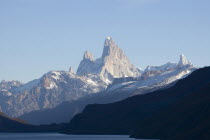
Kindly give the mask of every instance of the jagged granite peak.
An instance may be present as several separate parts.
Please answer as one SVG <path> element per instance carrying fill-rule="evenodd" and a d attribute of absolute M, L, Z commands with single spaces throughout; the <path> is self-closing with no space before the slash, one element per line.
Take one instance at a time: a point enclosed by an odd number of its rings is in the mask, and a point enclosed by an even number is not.
<path fill-rule="evenodd" d="M 74 73 L 74 71 L 72 67 L 69 68 L 69 73 L 75 74 Z"/>
<path fill-rule="evenodd" d="M 104 64 L 104 65 L 101 70 L 101 74 L 103 74 L 106 72 L 110 73 L 114 78 L 127 77 L 134 77 L 138 72 L 136 68 L 132 65 L 127 57 L 122 50 L 122 49 L 117 46 L 114 42 L 111 37 L 107 37 L 105 41 L 102 57 Z"/>
<path fill-rule="evenodd" d="M 84 55 L 83 56 L 83 60 L 87 60 L 85 59 L 92 61 L 94 61 L 94 57 L 93 56 L 89 51 L 85 51 Z"/>
<path fill-rule="evenodd" d="M 111 46 L 115 44 L 113 39 L 109 36 L 105 39 L 104 47 L 105 46 Z"/>
<path fill-rule="evenodd" d="M 178 62 L 178 67 L 190 65 L 192 65 L 192 64 L 182 53 L 180 56 L 179 64 Z"/>
<path fill-rule="evenodd" d="M 85 76 L 91 73 L 91 71 L 93 71 L 95 66 L 95 62 L 93 56 L 90 52 L 86 51 L 83 56 L 83 60 L 81 61 L 79 66 L 77 70 L 77 75 L 81 76 Z"/>
<path fill-rule="evenodd" d="M 105 39 L 104 46 L 114 46 L 115 44 L 114 40 L 109 36 Z"/>
<path fill-rule="evenodd" d="M 77 73 L 79 75 L 95 74 L 99 74 L 104 81 L 111 82 L 114 78 L 127 77 L 135 77 L 140 75 L 139 71 L 132 65 L 127 57 L 124 53 L 121 48 L 120 48 L 116 45 L 111 37 L 107 37 L 105 40 L 104 47 L 102 55 L 102 57 L 94 61 L 92 61 L 90 62 L 85 59 L 82 60 L 78 68 Z"/>
<path fill-rule="evenodd" d="M 110 55 L 111 52 L 113 48 L 117 48 L 117 44 L 116 46 L 112 38 L 108 36 L 105 40 L 104 44 L 104 48 L 103 52 L 102 57 L 103 58 L 109 55 Z"/>

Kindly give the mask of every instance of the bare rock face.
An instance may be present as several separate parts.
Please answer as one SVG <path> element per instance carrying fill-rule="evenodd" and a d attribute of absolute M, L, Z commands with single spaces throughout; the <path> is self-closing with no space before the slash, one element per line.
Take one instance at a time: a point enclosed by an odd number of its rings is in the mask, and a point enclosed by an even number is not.
<path fill-rule="evenodd" d="M 95 62 L 93 56 L 90 52 L 86 51 L 83 56 L 83 60 L 81 61 L 77 71 L 77 75 L 84 76 L 85 76 L 91 73 L 91 71 L 95 71 L 94 70 L 96 66 L 95 67 Z"/>
<path fill-rule="evenodd" d="M 98 59 L 94 60 L 92 54 L 88 52 L 85 52 L 83 59 L 81 62 L 77 71 L 77 75 L 97 74 L 99 74 L 103 80 L 107 82 L 111 82 L 114 78 L 129 77 L 135 77 L 139 75 L 140 75 L 139 71 L 132 65 L 127 57 L 122 50 L 122 49 L 117 46 L 114 42 L 111 37 L 107 37 L 104 44 L 104 48 L 103 50 L 102 57 Z"/>
<path fill-rule="evenodd" d="M 180 59 L 178 65 L 178 67 L 187 66 L 192 66 L 192 63 L 182 54 L 181 56 L 180 54 Z"/>
<path fill-rule="evenodd" d="M 105 72 L 105 70 L 111 74 L 114 78 L 127 77 L 134 77 L 138 75 L 138 72 L 136 68 L 132 65 L 127 57 L 123 52 L 121 48 L 120 48 L 116 45 L 115 44 L 111 37 L 107 37 L 105 41 L 103 53 L 102 57 L 104 62 L 104 66 L 102 68 L 101 74 L 104 74 Z"/>
<path fill-rule="evenodd" d="M 87 60 L 94 61 L 94 58 L 92 54 L 88 51 L 86 51 L 83 56 L 84 61 L 86 59 Z"/>
<path fill-rule="evenodd" d="M 69 68 L 69 73 L 75 74 L 74 73 L 74 71 L 72 67 Z"/>

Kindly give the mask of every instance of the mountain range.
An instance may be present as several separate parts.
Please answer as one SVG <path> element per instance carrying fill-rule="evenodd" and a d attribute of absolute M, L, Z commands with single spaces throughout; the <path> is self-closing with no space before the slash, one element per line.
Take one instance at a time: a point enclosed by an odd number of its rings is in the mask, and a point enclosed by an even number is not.
<path fill-rule="evenodd" d="M 164 89 L 172 86 L 180 79 L 184 78 L 197 69 L 187 59 L 184 55 L 181 55 L 178 63 L 171 63 L 169 62 L 161 66 L 149 66 L 143 71 L 131 64 L 124 52 L 117 46 L 111 37 L 107 37 L 105 40 L 102 56 L 96 60 L 90 52 L 86 51 L 83 56 L 83 60 L 81 61 L 76 73 L 75 74 L 70 66 L 69 71 L 51 71 L 43 75 L 41 78 L 33 80 L 25 84 L 17 81 L 2 81 L 0 84 L 0 111 L 12 117 L 18 117 L 32 124 L 40 124 L 61 123 L 70 121 L 75 115 L 81 112 L 87 104 L 104 103 L 102 104 L 116 102 L 138 94 L 145 94 L 160 89 Z"/>
<path fill-rule="evenodd" d="M 56 125 L 57 124 L 35 126 L 27 123 L 19 119 L 13 119 L 2 113 L 0 113 L 0 131 L 4 132 L 58 132 L 66 134 L 77 134 L 112 135 L 129 135 L 134 138 L 142 139 L 150 139 L 173 140 L 184 140 L 188 139 L 195 140 L 199 139 L 206 140 L 210 139 L 210 128 L 209 130 L 210 122 L 210 105 L 209 101 L 210 97 L 209 95 L 210 89 L 210 67 L 206 67 L 194 71 L 188 76 L 180 80 L 169 88 L 161 89 L 151 92 L 130 97 L 124 100 L 109 104 L 97 104 L 87 105 L 83 111 L 75 116 L 69 123 Z"/>
<path fill-rule="evenodd" d="M 75 74 L 70 66 L 69 71 L 51 71 L 43 75 L 41 78 L 33 80 L 25 84 L 18 81 L 2 81 L 0 84 L 0 132 L 58 132 L 68 134 L 119 135 L 129 135 L 134 138 L 145 139 L 178 140 L 184 140 L 188 139 L 195 140 L 199 139 L 206 140 L 210 139 L 210 102 L 209 104 L 210 96 L 210 67 L 196 68 L 184 55 L 180 55 L 179 63 L 173 63 L 169 62 L 160 66 L 148 66 L 144 71 L 131 64 L 124 52 L 117 46 L 111 37 L 107 37 L 105 41 L 102 56 L 96 60 L 88 50 L 84 54 L 76 73 Z"/>

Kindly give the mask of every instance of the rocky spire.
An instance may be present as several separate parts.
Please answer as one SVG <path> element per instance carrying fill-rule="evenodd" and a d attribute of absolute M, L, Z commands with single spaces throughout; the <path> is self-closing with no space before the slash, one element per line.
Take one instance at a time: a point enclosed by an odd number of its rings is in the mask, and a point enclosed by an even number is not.
<path fill-rule="evenodd" d="M 104 46 L 114 46 L 115 44 L 113 40 L 109 35 L 105 40 Z"/>
<path fill-rule="evenodd" d="M 180 61 L 179 59 L 178 67 L 186 66 L 191 65 L 193 64 L 182 54 L 181 56 L 180 54 Z"/>
<path fill-rule="evenodd" d="M 102 58 L 106 58 L 105 57 L 110 55 L 114 53 L 116 53 L 112 51 L 117 50 L 118 46 L 117 48 L 117 44 L 116 46 L 112 38 L 111 37 L 107 37 L 105 40 L 104 44 L 103 55 L 102 53 Z"/>
<path fill-rule="evenodd" d="M 87 75 L 93 73 L 95 64 L 95 61 L 92 54 L 88 51 L 85 51 L 84 55 L 83 56 L 83 60 L 81 61 L 79 66 L 77 70 L 77 75 L 84 75 L 82 76 Z"/>
<path fill-rule="evenodd" d="M 89 51 L 85 51 L 84 55 L 83 56 L 83 60 L 89 59 L 88 60 L 94 61 L 94 57 L 93 56 Z"/>
<path fill-rule="evenodd" d="M 69 68 L 69 73 L 75 74 L 74 73 L 74 71 L 72 67 Z"/>

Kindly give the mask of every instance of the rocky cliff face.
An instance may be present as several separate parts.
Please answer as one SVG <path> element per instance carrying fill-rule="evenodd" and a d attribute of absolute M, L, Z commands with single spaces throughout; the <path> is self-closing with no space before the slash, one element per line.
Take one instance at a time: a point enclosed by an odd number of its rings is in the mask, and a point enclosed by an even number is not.
<path fill-rule="evenodd" d="M 187 66 L 192 66 L 193 65 L 183 54 L 181 55 L 180 56 L 180 60 L 178 64 L 177 65 L 178 67 Z"/>
<path fill-rule="evenodd" d="M 98 59 L 94 60 L 94 59 L 91 53 L 87 52 L 85 52 L 82 62 L 81 62 L 77 71 L 77 74 L 80 75 L 95 74 L 99 74 L 103 80 L 107 82 L 107 83 L 111 83 L 112 82 L 114 78 L 127 77 L 135 77 L 140 75 L 139 71 L 132 65 L 127 57 L 122 50 L 122 49 L 117 46 L 114 42 L 111 37 L 107 37 L 104 44 L 104 48 L 103 50 L 102 57 Z"/>

